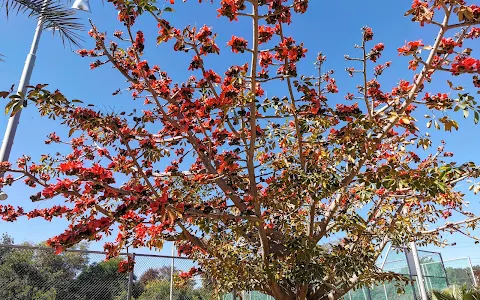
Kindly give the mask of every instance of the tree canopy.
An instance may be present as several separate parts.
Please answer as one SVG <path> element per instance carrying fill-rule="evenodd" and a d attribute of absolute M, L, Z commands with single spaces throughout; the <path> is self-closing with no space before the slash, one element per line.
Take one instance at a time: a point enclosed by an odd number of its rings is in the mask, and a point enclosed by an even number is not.
<path fill-rule="evenodd" d="M 479 176 L 479 167 L 472 162 L 456 162 L 443 141 L 436 145 L 428 133 L 429 129 L 449 132 L 458 129 L 456 110 L 477 123 L 480 117 L 479 107 L 472 91 L 479 88 L 480 61 L 471 55 L 480 35 L 480 7 L 462 0 L 414 0 L 405 15 L 422 27 L 436 28 L 436 33 L 427 40 L 413 40 L 398 48 L 398 55 L 411 59 L 403 68 L 411 70 L 411 77 L 399 80 L 395 86 L 381 85 L 382 77 L 394 63 L 383 60 L 384 43 L 375 41 L 374 29 L 364 26 L 351 54 L 344 57 L 352 64 L 346 71 L 359 83 L 356 90 L 341 90 L 346 95 L 343 101 L 332 71 L 325 68 L 326 58 L 322 53 L 317 54 L 314 70 L 299 67 L 307 52 L 304 44 L 286 33 L 293 16 L 308 13 L 309 0 L 223 0 L 216 4 L 204 3 L 232 22 L 245 23 L 250 29 L 232 37 L 226 45 L 217 45 L 216 35 L 208 25 L 176 27 L 174 8 L 161 6 L 154 1 L 113 1 L 122 29 L 108 35 L 92 23 L 90 34 L 94 43 L 93 48 L 79 50 L 78 54 L 92 59 L 91 69 L 112 66 L 123 76 L 139 110 L 106 112 L 38 84 L 28 92 L 27 98 L 35 102 L 41 115 L 58 121 L 68 128 L 69 136 L 49 135 L 46 143 L 68 145 L 72 150 L 56 154 L 55 146 L 36 163 L 25 155 L 14 164 L 3 161 L 0 171 L 8 172 L 1 183 L 8 186 L 21 178 L 27 186 L 42 188 L 29 199 L 48 203 L 49 198 L 64 197 L 65 204 L 27 211 L 9 204 L 0 206 L 4 221 L 14 221 L 20 216 L 51 218 L 65 217 L 72 223 L 64 232 L 47 242 L 59 252 L 84 240 L 100 240 L 115 229 L 119 232 L 115 241 L 104 244 L 109 257 L 115 257 L 125 247 L 162 247 L 164 241 L 175 241 L 180 252 L 196 260 L 200 266 L 179 275 L 185 279 L 199 273 L 209 276 L 220 290 L 257 290 L 281 300 L 339 299 L 354 287 L 392 280 L 407 280 L 400 275 L 380 270 L 375 263 L 387 245 L 401 246 L 408 242 L 441 245 L 445 243 L 443 232 L 459 232 L 468 236 L 480 219 L 470 211 L 458 185 Z M 174 82 L 161 66 L 162 58 L 147 59 L 146 40 L 182 53 L 190 64 L 184 81 Z M 225 70 L 214 70 L 207 61 L 224 58 L 224 51 L 231 51 L 244 61 Z M 158 27 L 158 35 L 148 37 L 135 22 L 140 18 L 152 18 Z M 451 78 L 462 76 L 465 88 L 444 80 L 445 92 L 432 85 L 440 73 Z M 124 271 L 131 269 L 134 261 L 125 261 L 121 266 Z M 18 100 L 14 95 L 6 110 L 11 109 Z M 480 187 L 474 182 L 469 188 L 476 193 Z"/>

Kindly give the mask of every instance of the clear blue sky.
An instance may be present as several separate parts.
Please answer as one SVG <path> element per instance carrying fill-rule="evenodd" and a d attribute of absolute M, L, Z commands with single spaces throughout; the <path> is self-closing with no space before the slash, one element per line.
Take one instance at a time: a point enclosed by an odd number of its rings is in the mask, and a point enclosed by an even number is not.
<path fill-rule="evenodd" d="M 388 1 L 371 0 L 367 1 L 311 1 L 310 8 L 306 15 L 294 17 L 294 22 L 286 31 L 298 41 L 304 42 L 309 51 L 301 66 L 303 73 L 314 74 L 313 62 L 317 51 L 323 51 L 328 59 L 326 66 L 335 70 L 340 92 L 336 99 L 332 96 L 331 101 L 341 101 L 346 92 L 353 92 L 358 81 L 350 79 L 344 71 L 345 67 L 353 65 L 342 58 L 345 53 L 356 55 L 353 45 L 361 41 L 361 27 L 367 25 L 373 28 L 376 42 L 383 42 L 387 45 L 380 61 L 393 60 L 393 65 L 381 79 L 382 86 L 392 87 L 401 79 L 411 80 L 413 73 L 407 70 L 407 59 L 397 57 L 397 49 L 406 41 L 423 39 L 425 44 L 433 42 L 433 27 L 422 28 L 402 15 L 412 5 L 410 0 Z M 141 103 L 131 101 L 128 94 L 112 97 L 112 92 L 126 86 L 122 77 L 108 66 L 93 71 L 89 69 L 90 59 L 76 56 L 69 47 L 62 47 L 61 40 L 47 31 L 42 36 L 31 83 L 49 83 L 51 89 L 60 89 L 69 99 L 80 99 L 88 103 L 93 103 L 107 111 L 140 107 Z M 26 55 L 29 49 L 36 22 L 25 17 L 12 15 L 6 20 L 2 12 L 0 20 L 0 53 L 4 54 L 6 62 L 0 63 L 0 91 L 18 83 Z M 219 34 L 218 43 L 224 54 L 230 51 L 224 47 L 233 34 L 249 37 L 247 22 L 231 23 L 225 18 L 217 19 L 215 10 L 219 4 L 200 3 L 191 0 L 186 3 L 178 1 L 168 19 L 177 26 L 191 24 L 199 26 L 206 24 L 213 27 L 213 31 Z M 57 123 L 46 119 L 41 119 L 33 105 L 23 111 L 12 154 L 11 159 L 27 154 L 36 159 L 40 154 L 58 150 L 43 143 L 49 132 L 66 133 Z M 142 18 L 137 27 L 144 31 L 147 39 L 147 57 L 154 63 L 167 70 L 175 82 L 187 79 L 188 55 L 170 52 L 171 46 L 154 47 L 157 25 L 147 18 Z M 15 238 L 17 242 L 28 241 L 39 242 L 61 232 L 66 223 L 60 219 L 50 223 L 40 220 L 29 220 L 23 219 L 15 223 L 0 222 L 0 232 L 7 232 Z M 454 152 L 456 161 L 479 161 L 476 154 L 480 148 L 480 142 L 474 135 L 480 128 L 474 127 L 471 119 L 466 121 L 460 120 L 462 127 L 460 132 L 436 134 L 447 141 L 447 149 Z M 93 1 L 91 5 L 93 13 L 78 12 L 77 16 L 83 19 L 88 28 L 88 17 L 98 26 L 99 30 L 113 33 L 114 29 L 124 29 L 116 19 L 116 13 L 108 2 Z M 480 264 L 479 246 L 464 238 L 456 235 L 452 238 L 459 245 L 441 250 L 445 258 L 470 256 Z M 32 205 L 28 199 L 31 191 L 20 183 L 7 190 L 10 196 L 7 203 L 32 208 L 43 203 Z M 248 57 L 230 56 L 226 59 L 211 59 L 207 61 L 214 68 L 221 71 L 233 63 L 243 63 L 248 61 Z M 437 76 L 427 91 L 439 91 L 448 92 L 444 76 Z M 478 197 L 468 194 L 473 211 L 479 212 Z M 0 133 L 4 131 L 8 117 L 0 113 Z M 85 48 L 92 47 L 92 41 L 85 32 Z M 92 244 L 92 249 L 101 249 L 101 244 Z M 456 80 L 466 80 L 471 84 L 470 77 L 463 77 Z M 161 253 L 170 253 L 168 245 Z"/>

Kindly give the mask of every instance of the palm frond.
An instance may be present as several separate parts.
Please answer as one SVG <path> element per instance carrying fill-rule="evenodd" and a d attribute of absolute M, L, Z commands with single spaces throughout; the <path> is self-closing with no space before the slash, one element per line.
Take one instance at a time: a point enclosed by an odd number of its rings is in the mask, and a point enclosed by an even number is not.
<path fill-rule="evenodd" d="M 73 45 L 80 46 L 79 42 L 83 40 L 78 32 L 83 30 L 84 26 L 79 22 L 79 18 L 75 17 L 75 11 L 68 7 L 61 5 L 55 0 L 0 0 L 0 7 L 5 7 L 7 18 L 12 11 L 18 13 L 26 13 L 30 17 L 41 19 L 44 27 L 58 32 L 64 45 L 66 41 Z"/>
<path fill-rule="evenodd" d="M 456 300 L 450 293 L 443 291 L 445 292 L 436 291 L 432 291 L 432 298 L 435 300 Z"/>

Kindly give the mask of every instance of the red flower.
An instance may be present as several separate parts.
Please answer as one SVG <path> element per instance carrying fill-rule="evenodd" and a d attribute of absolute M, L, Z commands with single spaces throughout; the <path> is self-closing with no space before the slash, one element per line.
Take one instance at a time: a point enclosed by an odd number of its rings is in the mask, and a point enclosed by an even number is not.
<path fill-rule="evenodd" d="M 338 93 L 338 88 L 336 84 L 335 79 L 331 78 L 328 83 L 326 87 L 327 91 L 331 93 Z"/>
<path fill-rule="evenodd" d="M 207 37 L 208 37 L 212 35 L 212 32 L 210 28 L 205 25 L 200 29 L 200 30 L 198 34 L 196 35 L 196 39 L 200 41 L 201 42 L 205 41 Z"/>
<path fill-rule="evenodd" d="M 409 61 L 409 65 L 408 69 L 411 69 L 415 71 L 417 68 L 419 64 L 419 61 L 416 59 L 411 60 Z"/>
<path fill-rule="evenodd" d="M 398 86 L 392 89 L 392 95 L 396 96 L 399 95 L 403 95 L 409 92 L 413 87 L 409 82 L 404 80 L 400 80 L 400 82 Z"/>
<path fill-rule="evenodd" d="M 243 9 L 244 6 L 243 1 L 231 0 L 222 0 L 220 3 L 221 7 L 216 11 L 219 13 L 218 16 L 225 16 L 231 20 L 229 21 L 233 21 L 233 20 L 237 21 L 237 12 L 239 9 Z"/>
<path fill-rule="evenodd" d="M 243 53 L 247 48 L 248 43 L 245 39 L 240 37 L 232 36 L 231 40 L 227 43 L 227 45 L 232 47 L 232 51 L 236 53 L 240 52 Z"/>
<path fill-rule="evenodd" d="M 272 39 L 274 32 L 275 34 L 275 29 L 271 27 L 262 25 L 263 26 L 259 26 L 259 30 L 258 34 L 259 34 L 258 38 L 259 40 L 259 44 L 265 43 Z"/>
<path fill-rule="evenodd" d="M 259 56 L 259 63 L 261 67 L 266 68 L 273 63 L 273 54 L 269 52 L 265 51 L 266 52 L 261 52 Z"/>
<path fill-rule="evenodd" d="M 386 64 L 376 66 L 374 70 L 374 75 L 377 76 L 381 75 L 385 69 L 389 67 L 391 64 L 391 62 L 389 62 L 385 63 Z"/>
<path fill-rule="evenodd" d="M 466 35 L 466 38 L 472 39 L 479 38 L 480 36 L 480 27 L 473 27 L 475 28 L 471 28 L 470 32 Z"/>
<path fill-rule="evenodd" d="M 368 57 L 371 61 L 376 62 L 381 55 L 382 50 L 383 51 L 385 47 L 383 43 L 378 43 L 380 44 L 375 45 L 370 52 L 369 51 Z"/>
<path fill-rule="evenodd" d="M 448 94 L 443 94 L 439 93 L 436 95 L 431 95 L 427 92 L 424 96 L 423 100 L 424 100 L 427 107 L 427 108 L 431 109 L 444 110 L 452 107 L 453 103 L 453 100 L 449 98 Z"/>
<path fill-rule="evenodd" d="M 295 12 L 300 13 L 305 13 L 308 8 L 308 4 L 309 0 L 294 0 L 293 7 Z"/>
<path fill-rule="evenodd" d="M 221 77 L 216 73 L 212 70 L 208 70 L 203 74 L 205 79 L 210 81 L 214 83 L 220 83 L 221 81 Z"/>
<path fill-rule="evenodd" d="M 121 273 L 125 273 L 133 270 L 134 266 L 134 262 L 132 258 L 129 255 L 127 259 L 128 260 L 123 260 L 119 262 L 118 267 L 118 271 Z M 174 0 L 170 0 L 172 1 Z"/>
<path fill-rule="evenodd" d="M 471 73 L 480 72 L 480 60 L 470 57 L 460 56 L 456 56 L 454 61 L 451 66 L 451 71 L 454 75 L 458 75 L 462 73 Z"/>
<path fill-rule="evenodd" d="M 438 48 L 437 54 L 452 54 L 456 46 L 462 46 L 462 44 L 457 42 L 451 38 L 442 38 L 439 49 Z"/>
<path fill-rule="evenodd" d="M 434 10 L 429 8 L 427 1 L 423 0 L 414 0 L 410 10 L 405 14 L 408 15 L 413 15 L 413 21 L 420 22 L 420 26 L 424 26 L 424 23 L 430 23 L 430 22 L 434 15 L 433 11 Z"/>
<path fill-rule="evenodd" d="M 138 51 L 139 52 L 143 52 L 144 48 L 144 41 L 145 43 L 144 35 L 142 31 L 138 31 L 136 34 L 135 42 L 133 44 L 134 49 Z"/>
<path fill-rule="evenodd" d="M 372 29 L 368 27 L 364 27 L 363 30 L 363 35 L 364 41 L 368 41 L 372 40 L 374 35 Z"/>
<path fill-rule="evenodd" d="M 400 55 L 406 56 L 414 54 L 418 49 L 419 47 L 423 47 L 424 45 L 421 40 L 417 40 L 419 41 L 413 41 L 409 42 L 405 45 L 400 48 L 397 49 Z"/>
<path fill-rule="evenodd" d="M 61 172 L 67 174 L 65 175 L 70 175 L 75 173 L 79 171 L 83 166 L 83 163 L 80 161 L 70 161 L 68 162 L 67 162 L 59 164 L 58 169 Z"/>

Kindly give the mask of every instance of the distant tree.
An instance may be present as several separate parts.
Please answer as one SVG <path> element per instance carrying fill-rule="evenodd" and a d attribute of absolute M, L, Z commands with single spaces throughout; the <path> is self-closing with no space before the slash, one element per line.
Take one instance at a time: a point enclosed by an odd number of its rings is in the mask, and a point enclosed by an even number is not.
<path fill-rule="evenodd" d="M 140 277 L 139 281 L 144 285 L 146 285 L 150 282 L 154 280 L 167 280 L 170 278 L 171 274 L 171 268 L 168 266 L 163 266 L 159 268 L 150 268 L 145 271 Z M 180 272 L 176 269 L 174 269 L 174 274 Z"/>
<path fill-rule="evenodd" d="M 162 300 L 169 299 L 170 291 L 170 282 L 167 280 L 153 280 L 146 285 L 145 290 L 140 296 L 137 300 Z M 202 289 L 196 289 L 192 286 L 188 285 L 183 287 L 176 286 L 173 291 L 173 300 L 209 300 L 213 299 L 211 292 L 206 291 Z"/>
<path fill-rule="evenodd" d="M 447 276 L 449 283 L 450 284 L 465 285 L 469 287 L 473 285 L 473 280 L 472 276 L 471 271 L 468 267 L 462 268 L 457 268 L 447 267 L 446 270 Z"/>
<path fill-rule="evenodd" d="M 128 286 L 128 274 L 118 272 L 118 265 L 121 260 L 117 258 L 107 261 L 103 261 L 99 263 L 94 263 L 86 268 L 78 277 L 73 285 L 71 290 L 73 299 L 84 300 L 112 300 L 123 292 L 127 290 Z"/>
<path fill-rule="evenodd" d="M 79 272 L 86 267 L 88 260 L 86 254 L 75 252 L 66 252 L 60 255 L 56 255 L 50 249 L 46 250 L 30 249 L 19 249 L 0 247 L 0 291 L 0 299 L 19 299 L 32 300 L 65 299 L 69 294 L 70 286 Z M 5 234 L 2 237 L 2 244 L 10 245 L 14 243 L 13 238 Z M 26 243 L 23 245 L 32 246 L 32 244 Z M 85 244 L 78 247 L 84 248 Z"/>
<path fill-rule="evenodd" d="M 12 245 L 13 243 L 14 242 L 12 237 L 5 233 L 3 233 L 2 236 L 1 240 L 1 244 L 6 245 Z M 4 247 L 0 247 L 0 264 L 5 256 L 5 255 L 11 251 L 11 248 Z"/>

